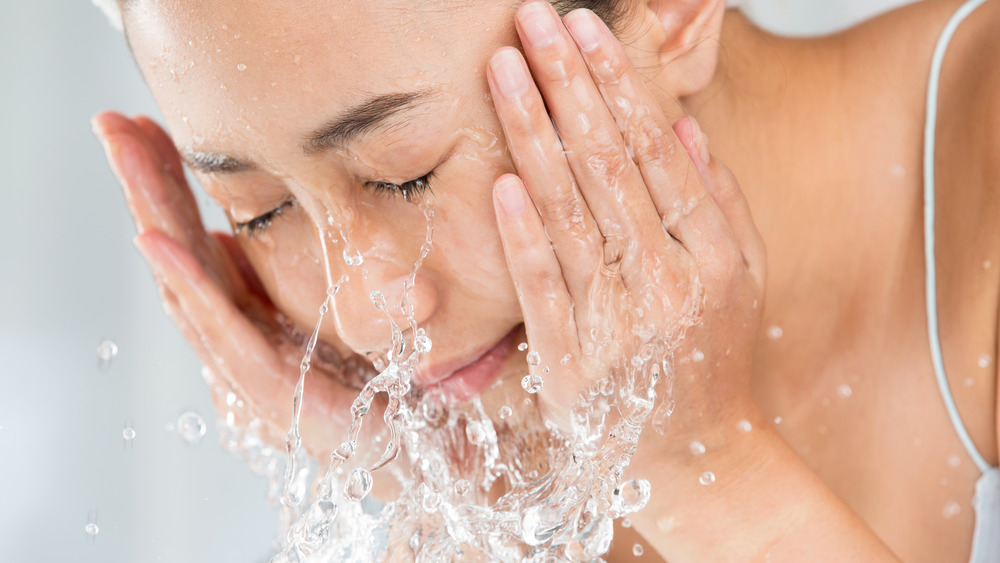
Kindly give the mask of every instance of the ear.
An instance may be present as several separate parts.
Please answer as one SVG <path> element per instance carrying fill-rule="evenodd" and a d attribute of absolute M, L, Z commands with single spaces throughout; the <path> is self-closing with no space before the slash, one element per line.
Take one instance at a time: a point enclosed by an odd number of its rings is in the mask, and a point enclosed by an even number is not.
<path fill-rule="evenodd" d="M 667 86 L 673 96 L 680 98 L 694 94 L 709 85 L 715 73 L 719 54 L 719 40 L 727 0 L 640 0 L 646 14 L 641 18 L 645 33 L 647 56 L 655 56 L 659 71 L 660 84 Z"/>

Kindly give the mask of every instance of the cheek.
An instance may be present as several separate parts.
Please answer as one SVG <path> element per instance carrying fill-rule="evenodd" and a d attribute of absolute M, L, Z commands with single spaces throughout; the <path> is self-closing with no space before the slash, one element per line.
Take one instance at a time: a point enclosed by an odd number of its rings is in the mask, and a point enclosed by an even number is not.
<path fill-rule="evenodd" d="M 282 221 L 274 222 L 271 228 L 244 244 L 245 251 L 274 305 L 301 330 L 311 330 L 317 318 L 318 310 L 326 295 L 326 280 L 323 260 L 316 231 L 310 223 L 303 221 Z"/>

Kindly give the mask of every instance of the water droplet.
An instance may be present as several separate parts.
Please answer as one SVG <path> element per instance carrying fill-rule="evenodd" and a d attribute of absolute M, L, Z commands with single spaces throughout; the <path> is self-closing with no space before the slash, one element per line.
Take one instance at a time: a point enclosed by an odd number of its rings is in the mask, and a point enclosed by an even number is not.
<path fill-rule="evenodd" d="M 471 490 L 471 485 L 469 481 L 464 479 L 461 479 L 455 482 L 454 489 L 456 494 L 461 497 L 468 495 Z"/>
<path fill-rule="evenodd" d="M 717 480 L 713 472 L 703 472 L 699 478 L 699 483 L 704 486 L 707 486 L 712 484 Z"/>
<path fill-rule="evenodd" d="M 100 530 L 98 525 L 94 522 L 90 522 L 85 525 L 84 530 L 87 535 L 92 537 L 97 535 Z"/>
<path fill-rule="evenodd" d="M 954 501 L 949 501 L 945 506 L 942 513 L 942 516 L 947 519 L 953 518 L 961 513 L 961 507 L 958 503 Z"/>
<path fill-rule="evenodd" d="M 527 354 L 527 363 L 532 366 L 537 366 L 540 362 L 540 357 L 538 353 L 534 351 L 532 351 Z"/>
<path fill-rule="evenodd" d="M 127 423 L 122 432 L 123 439 L 125 440 L 126 447 L 129 447 L 136 436 L 136 432 L 134 428 Z"/>
<path fill-rule="evenodd" d="M 355 442 L 351 441 L 345 441 L 331 454 L 333 458 L 343 461 L 351 458 L 355 452 Z"/>
<path fill-rule="evenodd" d="M 237 70 L 243 72 L 241 71 L 245 71 L 247 69 L 247 65 L 242 63 L 238 63 L 240 64 L 237 64 Z"/>
<path fill-rule="evenodd" d="M 961 458 L 957 455 L 950 455 L 947 459 L 947 463 L 950 467 L 955 468 L 959 467 L 961 464 Z"/>
<path fill-rule="evenodd" d="M 780 425 L 783 421 L 783 417 L 779 416 L 776 416 L 774 419 L 774 424 L 776 425 Z"/>
<path fill-rule="evenodd" d="M 505 405 L 499 408 L 498 414 L 501 419 L 505 419 L 511 416 L 513 411 L 512 411 L 511 407 Z"/>
<path fill-rule="evenodd" d="M 113 341 L 105 339 L 100 342 L 97 348 L 97 360 L 99 369 L 108 369 L 112 361 L 118 354 L 119 350 L 117 344 Z"/>
<path fill-rule="evenodd" d="M 528 346 L 529 345 L 525 342 L 521 342 L 518 346 L 518 348 L 516 348 L 520 351 L 524 351 L 527 350 Z"/>
<path fill-rule="evenodd" d="M 543 381 L 541 377 L 537 375 L 527 375 L 523 377 L 521 384 L 524 390 L 529 393 L 534 394 L 539 392 L 543 385 Z"/>
<path fill-rule="evenodd" d="M 644 551 L 643 546 L 637 543 L 633 547 L 632 552 L 634 556 L 638 557 L 643 555 Z"/>
<path fill-rule="evenodd" d="M 692 354 L 691 358 L 693 362 L 700 362 L 704 360 L 705 356 L 703 352 L 697 349 L 695 349 L 692 353 Z"/>
<path fill-rule="evenodd" d="M 699 441 L 692 441 L 689 445 L 689 449 L 692 455 L 699 456 L 705 454 L 706 448 L 704 444 Z"/>
<path fill-rule="evenodd" d="M 225 398 L 225 402 L 227 406 L 233 406 L 235 403 L 237 399 L 235 393 L 231 392 L 227 392 Z"/>
<path fill-rule="evenodd" d="M 356 250 L 352 251 L 345 247 L 343 254 L 343 258 L 347 266 L 359 266 L 363 264 L 364 258 L 360 251 Z"/>
<path fill-rule="evenodd" d="M 752 424 L 748 420 L 742 419 L 737 422 L 737 428 L 739 432 L 744 433 L 748 433 L 752 431 Z"/>
<path fill-rule="evenodd" d="M 988 368 L 992 362 L 992 358 L 987 354 L 983 354 L 978 357 L 977 363 L 978 367 L 983 368 Z"/>
<path fill-rule="evenodd" d="M 630 519 L 628 518 L 623 518 L 621 521 L 621 527 L 626 529 L 631 528 L 632 524 Z"/>
<path fill-rule="evenodd" d="M 470 443 L 477 445 L 481 444 L 486 439 L 486 431 L 484 428 L 482 423 L 477 421 L 470 421 L 466 427 L 466 436 Z"/>
<path fill-rule="evenodd" d="M 971 387 L 975 385 L 975 379 L 973 378 L 966 378 L 963 383 L 967 387 Z"/>
<path fill-rule="evenodd" d="M 837 387 L 837 394 L 842 398 L 847 398 L 853 395 L 853 390 L 850 385 L 846 384 L 842 384 Z"/>
<path fill-rule="evenodd" d="M 423 482 L 419 490 L 421 494 L 421 505 L 424 510 L 429 513 L 433 513 L 437 511 L 442 502 L 442 498 L 440 494 L 432 489 Z"/>
<path fill-rule="evenodd" d="M 651 492 L 651 486 L 649 482 L 643 479 L 631 479 L 614 490 L 612 496 L 612 506 L 618 511 L 623 514 L 633 513 L 638 511 L 645 507 L 650 498 Z"/>
<path fill-rule="evenodd" d="M 563 366 L 567 365 L 572 358 L 572 354 L 567 353 L 560 361 L 560 365 L 564 365 Z"/>
<path fill-rule="evenodd" d="M 386 300 L 382 292 L 375 290 L 370 295 L 370 299 L 373 304 L 376 308 L 380 310 L 384 310 L 386 306 Z"/>
<path fill-rule="evenodd" d="M 609 517 L 601 516 L 577 535 L 566 547 L 566 553 L 573 561 L 588 561 L 599 557 L 608 551 L 613 535 L 613 523 Z"/>
<path fill-rule="evenodd" d="M 414 346 L 417 351 L 422 354 L 425 354 L 431 351 L 432 347 L 432 343 L 431 339 L 424 334 L 418 333 L 414 340 Z M 418 329 L 421 331 L 423 329 Z"/>
<path fill-rule="evenodd" d="M 983 264 L 983 266 L 985 270 L 989 270 L 991 268 L 992 264 L 991 260 L 985 260 Z"/>
<path fill-rule="evenodd" d="M 197 412 L 189 411 L 180 415 L 177 420 L 176 427 L 178 432 L 184 441 L 191 445 L 198 445 L 206 433 L 207 428 L 203 419 Z"/>
<path fill-rule="evenodd" d="M 345 498 L 352 502 L 359 502 L 368 495 L 372 487 L 372 476 L 365 468 L 355 468 L 349 474 L 345 487 L 344 494 Z"/>
<path fill-rule="evenodd" d="M 768 327 L 767 332 L 767 337 L 773 340 L 777 340 L 783 337 L 783 329 L 779 326 L 774 326 Z"/>

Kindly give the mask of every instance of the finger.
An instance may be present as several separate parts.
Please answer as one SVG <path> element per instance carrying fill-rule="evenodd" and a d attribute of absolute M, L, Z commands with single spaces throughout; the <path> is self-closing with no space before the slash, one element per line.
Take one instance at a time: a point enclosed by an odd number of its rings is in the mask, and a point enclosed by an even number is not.
<path fill-rule="evenodd" d="M 565 17 L 566 25 L 584 56 L 592 77 L 600 91 L 605 105 L 612 114 L 638 166 L 653 203 L 668 232 L 696 256 L 732 247 L 731 233 L 725 224 L 724 217 L 704 188 L 694 165 L 677 138 L 659 103 L 644 86 L 621 45 L 603 22 L 588 10 L 576 10 Z"/>
<path fill-rule="evenodd" d="M 130 120 L 118 114 L 108 112 L 95 117 L 95 131 L 102 137 L 110 162 L 122 186 L 140 234 L 150 228 L 162 231 L 203 258 L 209 258 L 211 254 L 208 249 L 207 236 L 194 199 L 186 183 L 177 183 L 174 178 L 165 168 L 153 146 L 140 127 Z"/>
<path fill-rule="evenodd" d="M 264 413 L 280 421 L 291 421 L 292 402 L 297 376 L 294 367 L 287 365 L 275 350 L 271 341 L 235 307 L 228 297 L 206 273 L 192 254 L 162 232 L 151 230 L 138 236 L 136 242 L 156 274 L 176 297 L 180 311 L 195 333 L 195 341 L 204 346 L 208 357 L 202 359 L 218 373 L 229 373 L 228 379 L 238 387 L 242 394 L 256 402 Z M 307 382 L 309 401 L 303 402 L 302 426 L 310 426 L 324 444 L 336 444 L 349 415 L 348 405 L 354 394 L 331 379 L 314 374 Z"/>
<path fill-rule="evenodd" d="M 184 175 L 183 163 L 174 143 L 167 133 L 153 120 L 140 114 L 133 119 L 134 123 L 143 131 L 157 153 L 164 168 L 171 176 L 178 185 L 186 185 L 187 181 Z"/>
<path fill-rule="evenodd" d="M 712 158 L 708 147 L 707 138 L 693 118 L 685 118 L 674 124 L 674 130 L 695 166 L 706 188 L 730 227 L 750 272 L 760 287 L 764 287 L 766 268 L 766 253 L 762 238 L 754 223 L 748 202 L 733 174 L 721 161 Z"/>
<path fill-rule="evenodd" d="M 503 126 L 507 143 L 519 174 L 545 226 L 564 274 L 564 278 L 571 295 L 578 299 L 586 294 L 588 282 L 600 264 L 602 240 L 595 221 L 582 196 L 570 172 L 561 143 L 553 127 L 540 96 L 531 80 L 521 55 L 515 49 L 507 48 L 499 51 L 491 60 L 488 80 L 497 112 Z"/>
<path fill-rule="evenodd" d="M 530 347 L 553 368 L 557 359 L 567 354 L 578 356 L 579 339 L 574 314 L 574 306 L 564 282 L 559 263 L 546 237 L 540 216 L 531 204 L 522 182 L 515 175 L 504 175 L 494 185 L 494 205 L 509 270 L 514 281 L 522 311 Z M 566 389 L 561 387 L 559 392 L 566 393 Z"/>
<path fill-rule="evenodd" d="M 528 2 L 517 11 L 517 27 L 531 71 L 567 151 L 566 159 L 601 232 L 605 237 L 624 236 L 633 240 L 645 240 L 662 229 L 638 169 L 627 153 L 622 136 L 594 83 L 579 51 L 551 5 L 546 2 Z"/>

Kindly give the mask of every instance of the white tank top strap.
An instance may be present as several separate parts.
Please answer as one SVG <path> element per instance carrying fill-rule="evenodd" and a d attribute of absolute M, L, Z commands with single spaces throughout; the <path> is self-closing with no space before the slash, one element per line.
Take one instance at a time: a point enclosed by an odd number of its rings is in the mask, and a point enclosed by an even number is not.
<path fill-rule="evenodd" d="M 986 2 L 986 0 L 968 0 L 959 8 L 946 25 L 938 41 L 933 55 L 928 86 L 924 146 L 924 208 L 926 283 L 926 303 L 929 340 L 934 370 L 940 392 L 952 423 L 964 447 L 979 469 L 984 473 L 992 469 L 974 445 L 957 410 L 944 369 L 938 329 L 935 246 L 935 148 L 938 98 L 941 68 L 948 47 L 958 27 L 969 15 Z M 1000 515 L 996 519 L 1000 525 Z"/>

